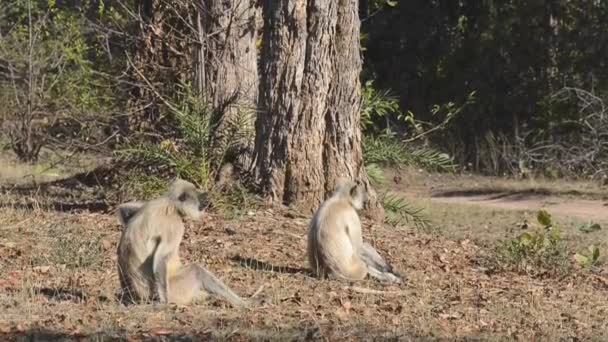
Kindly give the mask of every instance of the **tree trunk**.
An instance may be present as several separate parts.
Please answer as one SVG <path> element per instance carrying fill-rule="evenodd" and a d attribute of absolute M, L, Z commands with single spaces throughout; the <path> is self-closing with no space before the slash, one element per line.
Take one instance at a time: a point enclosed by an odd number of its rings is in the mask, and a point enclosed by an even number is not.
<path fill-rule="evenodd" d="M 256 125 L 255 162 L 255 173 L 263 194 L 267 196 L 271 202 L 294 206 L 305 212 L 312 212 L 333 190 L 338 176 L 364 181 L 369 192 L 368 215 L 375 219 L 383 218 L 383 210 L 369 182 L 362 159 L 360 120 L 360 104 L 361 100 L 359 74 L 361 70 L 359 34 L 358 2 L 353 0 L 287 0 L 273 1 L 267 0 L 263 7 L 264 27 L 260 97 L 260 111 Z"/>
<path fill-rule="evenodd" d="M 258 38 L 259 8 L 256 0 L 199 0 L 200 4 L 197 19 L 197 28 L 199 32 L 200 49 L 197 54 L 196 81 L 198 89 L 205 99 L 214 109 L 213 121 L 216 125 L 213 134 L 213 149 L 220 162 L 226 157 L 232 159 L 224 153 L 234 153 L 239 164 L 249 163 L 253 145 L 255 110 L 258 94 L 258 72 L 256 44 Z"/>

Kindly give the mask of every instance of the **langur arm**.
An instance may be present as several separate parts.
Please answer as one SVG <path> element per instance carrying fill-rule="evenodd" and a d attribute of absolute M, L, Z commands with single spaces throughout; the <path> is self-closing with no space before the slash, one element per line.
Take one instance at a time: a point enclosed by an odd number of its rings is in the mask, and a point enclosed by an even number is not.
<path fill-rule="evenodd" d="M 153 273 L 155 280 L 156 287 L 160 302 L 163 303 L 167 303 L 169 298 L 169 276 L 167 270 L 167 266 L 169 258 L 169 255 L 166 251 L 166 243 L 159 242 L 155 250 L 153 261 Z"/>

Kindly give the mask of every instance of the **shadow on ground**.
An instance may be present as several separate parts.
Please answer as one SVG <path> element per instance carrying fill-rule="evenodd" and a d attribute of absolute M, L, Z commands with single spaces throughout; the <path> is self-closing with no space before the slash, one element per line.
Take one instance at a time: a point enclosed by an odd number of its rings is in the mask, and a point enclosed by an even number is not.
<path fill-rule="evenodd" d="M 254 340 L 269 341 L 282 341 L 286 340 L 295 341 L 356 340 L 407 341 L 457 341 L 485 341 L 485 339 L 477 337 L 453 338 L 422 336 L 392 331 L 365 331 L 365 326 L 357 331 L 331 331 L 328 335 L 322 332 L 328 327 L 308 326 L 302 326 L 294 328 L 287 328 L 279 330 L 269 329 L 269 331 L 257 330 L 244 331 L 240 329 L 229 331 L 194 331 L 172 332 L 160 329 L 148 332 L 126 332 L 122 331 L 110 332 L 101 332 L 86 334 L 79 332 L 65 332 L 34 328 L 29 330 L 0 333 L 0 341 L 26 341 L 30 342 L 37 341 L 204 341 L 215 340 L 248 341 Z"/>
<path fill-rule="evenodd" d="M 20 209 L 31 210 L 40 208 L 62 212 L 87 211 L 92 212 L 107 212 L 117 203 L 116 199 L 108 195 L 116 179 L 118 172 L 114 167 L 102 166 L 91 171 L 80 173 L 68 178 L 39 183 L 33 182 L 17 185 L 0 185 L 0 193 L 7 195 L 0 197 L 0 207 L 6 207 Z"/>
<path fill-rule="evenodd" d="M 231 258 L 231 260 L 237 262 L 240 266 L 251 269 L 261 271 L 280 273 L 289 274 L 302 274 L 313 277 L 313 273 L 309 269 L 305 268 L 299 268 L 279 265 L 275 265 L 267 262 L 252 258 L 244 257 L 238 255 Z"/>
<path fill-rule="evenodd" d="M 545 196 L 549 196 L 556 193 L 554 191 L 544 188 L 538 188 L 519 190 L 508 190 L 493 188 L 475 188 L 477 189 L 454 190 L 443 190 L 432 193 L 431 198 L 442 197 L 448 198 L 453 197 L 466 197 L 489 196 L 485 199 L 499 199 L 507 197 L 520 198 L 518 199 L 524 200 L 532 197 Z M 570 195 L 580 195 L 581 193 L 577 191 L 569 191 L 559 194 Z"/>
<path fill-rule="evenodd" d="M 80 303 L 92 297 L 79 290 L 60 287 L 52 288 L 54 287 L 36 287 L 31 289 L 34 294 L 43 296 L 50 300 L 59 301 L 67 301 L 76 303 Z M 101 303 L 110 302 L 108 298 L 104 296 L 98 296 L 94 299 Z M 14 293 L 23 290 L 19 288 L 6 288 L 3 290 L 9 293 Z"/>

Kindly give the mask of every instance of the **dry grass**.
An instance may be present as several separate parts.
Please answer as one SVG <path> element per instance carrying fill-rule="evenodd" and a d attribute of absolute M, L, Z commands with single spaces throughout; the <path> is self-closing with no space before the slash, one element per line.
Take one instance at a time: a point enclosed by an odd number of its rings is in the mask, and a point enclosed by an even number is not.
<path fill-rule="evenodd" d="M 87 189 L 81 183 L 77 188 L 63 189 L 55 185 L 43 191 L 20 192 L 12 189 L 0 195 L 0 340 L 208 340 L 362 340 L 381 339 L 418 340 L 606 340 L 608 336 L 607 312 L 608 280 L 606 265 L 589 272 L 574 267 L 564 276 L 533 277 L 502 271 L 488 272 L 484 267 L 493 256 L 495 245 L 502 239 L 513 237 L 520 232 L 517 224 L 532 213 L 476 206 L 433 202 L 426 198 L 415 199 L 416 204 L 425 206 L 431 218 L 444 231 L 441 236 L 423 234 L 411 229 L 365 223 L 364 234 L 408 280 L 403 286 L 385 286 L 372 280 L 354 284 L 311 278 L 304 253 L 307 220 L 276 209 L 248 210 L 231 221 L 211 213 L 205 221 L 188 225 L 181 252 L 184 260 L 201 263 L 224 279 L 237 292 L 248 298 L 263 284 L 256 307 L 250 310 L 232 308 L 223 300 L 214 300 L 186 307 L 155 305 L 122 306 L 116 298 L 118 283 L 115 252 L 121 230 L 113 214 L 96 211 L 107 207 L 65 205 L 83 198 L 94 204 L 111 196 L 102 189 Z M 600 242 L 602 253 L 608 250 L 604 231 L 585 235 L 576 230 L 576 223 L 557 220 L 564 228 L 569 250 L 573 252 L 590 242 Z M 413 183 L 428 182 L 419 188 L 419 195 L 440 183 L 431 177 L 425 180 L 418 177 Z M 352 285 L 365 289 L 387 291 L 383 294 L 357 291 Z M 65 209 L 95 209 L 68 213 Z"/>
<path fill-rule="evenodd" d="M 417 340 L 440 339 L 532 339 L 555 340 L 559 338 L 602 339 L 607 337 L 608 323 L 604 318 L 607 311 L 608 283 L 603 275 L 575 272 L 561 279 L 535 279 L 510 273 L 489 275 L 480 271 L 479 262 L 489 252 L 468 240 L 454 241 L 383 226 L 366 225 L 366 235 L 408 279 L 407 285 L 385 287 L 371 280 L 356 285 L 367 288 L 402 292 L 382 295 L 360 293 L 347 288 L 349 284 L 311 278 L 304 262 L 306 220 L 285 217 L 282 213 L 263 209 L 240 221 L 226 221 L 212 215 L 205 222 L 189 225 L 183 244 L 182 255 L 187 260 L 200 262 L 218 274 L 239 293 L 249 297 L 260 285 L 264 285 L 258 306 L 251 310 L 235 310 L 219 299 L 188 307 L 151 305 L 121 306 L 115 298 L 118 283 L 115 261 L 115 250 L 119 236 L 119 227 L 112 215 L 89 213 L 72 214 L 40 210 L 26 211 L 4 207 L 0 212 L 0 258 L 7 261 L 0 264 L 0 305 L 3 313 L 0 319 L 0 330 L 5 337 L 82 338 L 97 340 L 113 338 L 214 339 L 246 340 L 257 339 L 299 339 L 353 340 L 391 337 Z M 246 265 L 259 265 L 260 270 Z"/>
<path fill-rule="evenodd" d="M 88 155 L 70 153 L 62 151 L 53 152 L 47 149 L 42 149 L 39 162 L 35 164 L 31 164 L 20 162 L 13 153 L 8 153 L 8 151 L 1 151 L 0 145 L 0 184 L 9 184 L 13 185 L 20 184 L 47 182 L 71 176 L 75 173 L 82 172 L 89 170 L 100 163 L 104 158 Z"/>
<path fill-rule="evenodd" d="M 525 222 L 529 224 L 536 221 L 537 210 L 508 210 L 489 207 L 482 204 L 458 203 L 446 203 L 433 201 L 427 198 L 410 198 L 411 202 L 418 207 L 425 208 L 426 213 L 440 229 L 443 236 L 451 240 L 470 239 L 478 245 L 489 248 L 498 241 L 510 239 L 525 231 L 522 227 Z M 608 236 L 605 232 L 608 227 L 602 220 L 602 230 L 590 233 L 585 233 L 580 229 L 590 222 L 581 218 L 560 216 L 559 213 L 551 212 L 558 215 L 554 219 L 555 225 L 560 228 L 570 251 L 584 251 L 589 245 L 596 244 L 604 254 L 608 254 Z"/>

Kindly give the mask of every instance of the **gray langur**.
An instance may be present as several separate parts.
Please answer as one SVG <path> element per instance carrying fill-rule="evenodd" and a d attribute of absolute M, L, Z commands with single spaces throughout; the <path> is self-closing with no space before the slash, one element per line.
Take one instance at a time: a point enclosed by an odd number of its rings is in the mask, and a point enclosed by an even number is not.
<path fill-rule="evenodd" d="M 344 179 L 340 179 L 332 196 L 323 203 L 316 211 L 309 225 L 308 238 L 308 256 L 310 265 L 317 277 L 324 277 L 328 276 L 351 281 L 362 280 L 368 274 L 372 277 L 382 281 L 393 283 L 401 283 L 402 279 L 371 245 L 362 242 L 361 222 L 357 210 L 361 210 L 367 198 L 364 187 L 360 184 Z"/>
<path fill-rule="evenodd" d="M 237 295 L 216 276 L 203 267 L 196 264 L 182 265 L 179 255 L 179 249 L 184 233 L 184 219 L 201 220 L 208 203 L 207 194 L 198 191 L 194 185 L 186 181 L 179 180 L 174 181 L 167 193 L 163 196 L 147 202 L 131 202 L 120 205 L 117 210 L 118 217 L 123 229 L 118 248 L 118 267 L 121 286 L 124 295 L 133 302 L 148 301 L 157 299 L 162 303 L 172 303 L 184 305 L 203 298 L 208 293 L 223 297 L 235 306 L 248 306 L 248 303 Z"/>

